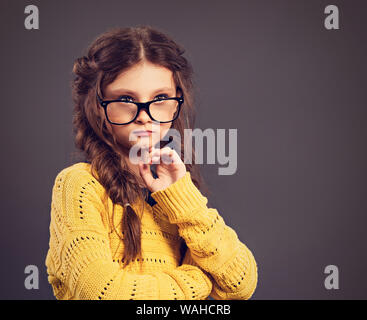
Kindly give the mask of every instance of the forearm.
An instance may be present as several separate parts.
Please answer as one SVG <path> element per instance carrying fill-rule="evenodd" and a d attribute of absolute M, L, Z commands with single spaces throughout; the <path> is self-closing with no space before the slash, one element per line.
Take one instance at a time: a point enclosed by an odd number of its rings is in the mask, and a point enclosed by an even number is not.
<path fill-rule="evenodd" d="M 255 289 L 257 284 L 257 267 L 255 259 L 251 251 L 239 240 L 235 231 L 230 227 L 226 225 L 223 219 L 215 209 L 207 207 L 207 198 L 204 197 L 191 181 L 190 175 L 188 172 L 183 178 L 177 181 L 168 188 L 151 194 L 156 200 L 158 204 L 155 210 L 158 215 L 165 215 L 169 222 L 178 226 L 179 234 L 185 241 L 189 249 L 192 261 L 206 272 L 209 273 L 214 281 L 213 288 L 217 288 L 218 295 L 229 297 L 231 295 L 238 298 L 251 296 Z"/>

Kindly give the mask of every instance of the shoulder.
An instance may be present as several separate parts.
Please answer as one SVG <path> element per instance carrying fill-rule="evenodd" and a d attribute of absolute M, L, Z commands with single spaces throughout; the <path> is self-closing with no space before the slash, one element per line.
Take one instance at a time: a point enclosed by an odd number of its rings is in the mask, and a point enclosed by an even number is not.
<path fill-rule="evenodd" d="M 79 198 L 85 198 L 82 200 L 96 203 L 96 202 L 100 202 L 105 193 L 104 187 L 99 183 L 97 174 L 92 173 L 91 166 L 89 163 L 78 162 L 65 168 L 58 172 L 55 179 L 52 192 L 53 194 L 53 198 L 56 197 L 63 199 L 66 201 L 72 201 L 76 202 L 80 200 Z"/>
<path fill-rule="evenodd" d="M 71 172 L 72 172 L 76 175 L 79 171 L 80 174 L 87 173 L 91 173 L 91 166 L 89 163 L 83 162 L 78 162 L 62 169 L 57 173 L 57 176 L 64 176 Z"/>
<path fill-rule="evenodd" d="M 105 190 L 103 186 L 99 183 L 98 178 L 98 174 L 92 171 L 90 163 L 78 162 L 63 169 L 58 172 L 54 180 L 53 193 L 63 192 L 65 196 L 75 195 L 77 192 L 82 194 L 87 191 L 95 196 L 101 197 Z"/>
<path fill-rule="evenodd" d="M 83 182 L 83 183 L 87 181 L 95 185 L 99 185 L 98 176 L 92 174 L 91 167 L 89 163 L 82 162 L 78 162 L 63 169 L 58 172 L 54 181 L 54 187 L 60 188 L 63 184 L 68 183 L 75 183 L 79 184 Z"/>

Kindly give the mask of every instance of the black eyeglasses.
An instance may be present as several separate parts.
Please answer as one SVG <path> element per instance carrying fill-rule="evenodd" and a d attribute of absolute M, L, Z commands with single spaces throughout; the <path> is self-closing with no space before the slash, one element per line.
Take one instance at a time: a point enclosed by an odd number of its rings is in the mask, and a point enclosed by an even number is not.
<path fill-rule="evenodd" d="M 116 125 L 125 125 L 135 121 L 141 109 L 145 109 L 150 118 L 154 121 L 161 123 L 166 123 L 174 121 L 179 115 L 180 110 L 184 100 L 183 94 L 179 97 L 160 98 L 146 102 L 135 102 L 126 100 L 125 98 L 112 100 L 104 100 L 97 94 L 97 98 L 101 106 L 104 108 L 106 117 L 109 123 Z"/>

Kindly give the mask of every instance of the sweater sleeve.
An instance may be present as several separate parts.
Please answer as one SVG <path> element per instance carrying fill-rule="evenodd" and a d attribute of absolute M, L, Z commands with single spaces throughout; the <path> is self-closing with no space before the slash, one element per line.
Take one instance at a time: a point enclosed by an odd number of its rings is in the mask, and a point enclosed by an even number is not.
<path fill-rule="evenodd" d="M 66 168 L 57 175 L 52 192 L 50 234 L 49 250 L 45 262 L 47 268 L 48 278 L 57 299 L 96 300 L 100 299 L 126 300 L 130 299 L 137 300 L 202 300 L 208 297 L 212 288 L 212 283 L 208 276 L 198 267 L 188 264 L 184 264 L 171 270 L 144 274 L 123 269 L 113 259 L 109 243 L 108 229 L 104 215 L 105 209 L 101 196 L 104 189 L 93 176 L 84 170 Z"/>
<path fill-rule="evenodd" d="M 254 256 L 247 246 L 239 240 L 235 231 L 226 224 L 216 209 L 207 207 L 207 200 L 192 182 L 190 172 L 186 172 L 184 176 L 166 188 L 152 193 L 151 196 L 158 202 L 155 206 L 156 213 L 173 224 L 177 224 L 180 236 L 184 239 L 188 247 L 183 263 L 199 266 L 211 278 L 213 285 L 211 295 L 214 299 L 223 300 L 241 300 L 250 299 L 257 287 L 257 265 Z"/>

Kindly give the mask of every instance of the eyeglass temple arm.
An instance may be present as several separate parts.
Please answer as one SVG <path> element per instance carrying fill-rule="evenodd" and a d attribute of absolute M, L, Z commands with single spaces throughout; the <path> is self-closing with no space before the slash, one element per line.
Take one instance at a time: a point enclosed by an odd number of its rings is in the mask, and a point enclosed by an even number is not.
<path fill-rule="evenodd" d="M 103 99 L 99 96 L 98 91 L 96 95 L 98 100 L 101 105 L 103 101 Z"/>

